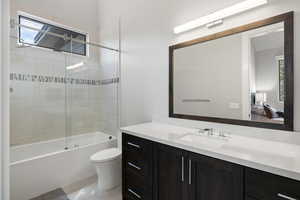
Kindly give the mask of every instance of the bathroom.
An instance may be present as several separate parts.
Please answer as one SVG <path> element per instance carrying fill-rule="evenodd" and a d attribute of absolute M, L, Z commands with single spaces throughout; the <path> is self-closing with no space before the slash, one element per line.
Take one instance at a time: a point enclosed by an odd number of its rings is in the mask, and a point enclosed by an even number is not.
<path fill-rule="evenodd" d="M 218 199 L 250 200 L 271 199 L 300 199 L 300 194 L 293 189 L 300 185 L 300 133 L 299 79 L 300 75 L 300 44 L 297 37 L 300 31 L 300 2 L 296 0 L 211 0 L 188 0 L 184 1 L 166 0 L 139 1 L 93 0 L 86 1 L 72 0 L 43 0 L 1 0 L 1 30 L 1 79 L 0 200 L 67 199 L 71 200 L 122 199 Z M 274 49 L 270 60 L 278 66 L 275 70 L 264 68 L 266 55 L 261 52 Z M 272 179 L 274 191 L 268 186 L 268 180 L 259 180 L 256 185 L 268 188 L 264 192 L 249 184 L 256 182 L 255 175 Z M 212 177 L 202 175 L 198 163 L 207 163 L 222 170 L 215 171 L 202 167 Z M 183 71 L 178 65 L 199 65 L 203 71 Z M 199 23 L 219 11 L 223 11 L 223 16 L 205 23 Z M 218 68 L 222 65 L 230 66 L 230 74 L 239 73 L 234 78 L 221 76 L 229 70 Z M 243 1 L 260 4 L 250 9 L 241 9 Z M 192 55 L 196 48 L 203 55 L 195 59 L 182 60 Z M 135 180 L 140 178 L 135 171 L 140 171 L 143 182 L 136 185 Z M 197 181 L 210 179 L 200 189 Z M 140 147 L 144 153 L 138 154 L 131 153 Z M 225 81 L 228 87 L 218 85 L 216 81 Z M 276 42 L 266 42 L 271 37 L 277 37 Z M 225 197 L 210 195 L 211 190 Z M 266 90 L 273 84 L 275 92 Z M 240 86 L 237 93 L 233 93 L 235 86 Z M 243 70 L 246 63 L 250 70 Z M 235 47 L 233 41 L 241 42 Z M 233 68 L 237 62 L 240 69 Z M 187 197 L 187 193 L 196 194 Z M 223 173 L 224 169 L 231 174 Z"/>

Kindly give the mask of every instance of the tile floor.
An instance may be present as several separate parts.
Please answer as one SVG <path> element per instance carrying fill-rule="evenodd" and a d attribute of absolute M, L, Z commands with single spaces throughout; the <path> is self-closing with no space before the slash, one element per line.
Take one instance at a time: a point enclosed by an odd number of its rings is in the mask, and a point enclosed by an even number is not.
<path fill-rule="evenodd" d="M 99 194 L 96 191 L 96 183 L 89 185 L 79 190 L 69 194 L 68 195 L 69 200 L 122 200 L 122 192 L 121 187 L 116 188 L 106 192 Z"/>

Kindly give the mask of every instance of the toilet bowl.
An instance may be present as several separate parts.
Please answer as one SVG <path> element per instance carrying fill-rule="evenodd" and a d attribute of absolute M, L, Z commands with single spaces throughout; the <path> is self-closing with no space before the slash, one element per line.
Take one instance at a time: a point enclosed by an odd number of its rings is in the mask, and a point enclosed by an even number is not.
<path fill-rule="evenodd" d="M 90 160 L 94 166 L 95 166 L 98 178 L 97 190 L 100 192 L 106 191 L 112 189 L 121 185 L 121 150 L 117 148 L 110 148 L 98 152 L 91 156 Z"/>

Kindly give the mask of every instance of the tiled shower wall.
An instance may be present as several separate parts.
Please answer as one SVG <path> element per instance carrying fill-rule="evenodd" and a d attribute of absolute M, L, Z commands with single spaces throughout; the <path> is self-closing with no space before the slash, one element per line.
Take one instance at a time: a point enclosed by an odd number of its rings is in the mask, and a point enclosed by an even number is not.
<path fill-rule="evenodd" d="M 26 144 L 82 134 L 100 131 L 110 134 L 116 135 L 118 127 L 117 86 L 119 80 L 116 72 L 118 64 L 118 53 L 98 48 L 99 47 L 89 46 L 90 53 L 88 57 L 73 55 L 39 48 L 29 47 L 18 47 L 16 39 L 11 39 L 11 45 L 10 56 L 11 60 L 10 71 L 10 120 L 11 146 Z M 75 69 L 69 70 L 65 68 L 82 62 L 85 64 Z"/>

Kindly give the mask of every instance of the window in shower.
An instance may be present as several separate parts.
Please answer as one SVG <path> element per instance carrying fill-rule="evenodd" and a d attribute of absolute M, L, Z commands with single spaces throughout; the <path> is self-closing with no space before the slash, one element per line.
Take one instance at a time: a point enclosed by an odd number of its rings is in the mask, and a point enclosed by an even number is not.
<path fill-rule="evenodd" d="M 31 45 L 44 48 L 51 49 L 55 51 L 64 52 L 75 54 L 83 56 L 87 56 L 87 47 L 86 43 L 88 35 L 86 33 L 82 33 L 78 31 L 75 31 L 70 28 L 66 28 L 65 26 L 59 25 L 31 15 L 21 14 L 19 16 L 19 24 L 22 26 L 19 26 L 19 43 Z"/>

